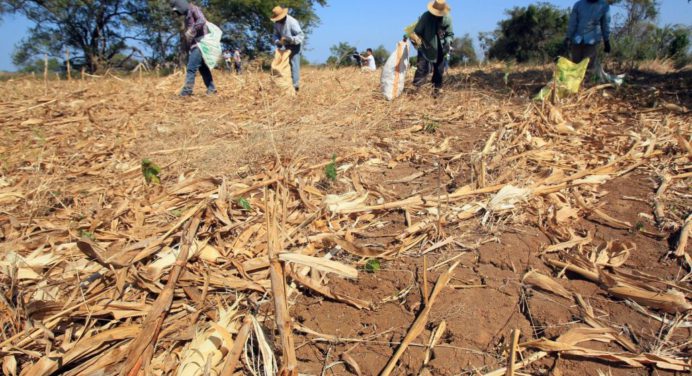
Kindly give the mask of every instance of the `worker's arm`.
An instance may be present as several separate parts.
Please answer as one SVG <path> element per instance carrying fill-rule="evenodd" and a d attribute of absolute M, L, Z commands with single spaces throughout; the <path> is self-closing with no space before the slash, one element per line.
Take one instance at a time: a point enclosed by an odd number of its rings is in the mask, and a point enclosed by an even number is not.
<path fill-rule="evenodd" d="M 445 34 L 443 42 L 443 46 L 444 45 L 448 47 L 452 45 L 454 39 L 453 24 L 452 20 L 450 16 L 445 16 L 443 19 L 443 26 L 445 30 Z"/>
<path fill-rule="evenodd" d="M 286 37 L 286 41 L 287 40 L 289 44 L 295 45 L 299 45 L 303 43 L 305 37 L 304 33 L 297 20 L 293 19 L 294 18 L 290 18 L 285 22 L 289 22 L 288 27 L 289 25 L 290 35 Z"/>
<path fill-rule="evenodd" d="M 571 42 L 574 38 L 577 30 L 579 19 L 578 3 L 577 5 L 576 3 L 572 9 L 568 24 L 568 28 L 566 38 L 567 39 Z"/>
<path fill-rule="evenodd" d="M 610 40 L 611 30 L 610 26 L 611 20 L 610 6 L 607 4 L 605 5 L 606 9 L 601 19 L 601 28 L 604 40 L 604 41 L 608 41 Z"/>
<path fill-rule="evenodd" d="M 204 35 L 204 28 L 207 22 L 205 17 L 200 8 L 193 5 L 190 9 L 191 16 L 188 20 L 187 30 L 190 34 L 194 33 L 195 36 Z"/>
<path fill-rule="evenodd" d="M 424 34 L 425 26 L 425 24 L 424 15 L 420 17 L 414 29 L 414 33 L 420 36 Z"/>

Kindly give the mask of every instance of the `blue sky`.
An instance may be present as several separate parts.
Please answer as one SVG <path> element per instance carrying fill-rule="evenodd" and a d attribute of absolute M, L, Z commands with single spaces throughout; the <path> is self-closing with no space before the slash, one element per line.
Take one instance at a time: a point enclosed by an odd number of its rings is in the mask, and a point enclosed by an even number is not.
<path fill-rule="evenodd" d="M 312 62 L 324 62 L 329 55 L 329 48 L 341 41 L 347 41 L 361 50 L 382 45 L 391 50 L 403 33 L 403 28 L 415 21 L 426 8 L 427 0 L 329 0 L 329 7 L 319 7 L 317 11 L 322 21 L 320 26 L 312 31 L 305 55 Z M 459 35 L 469 33 L 475 38 L 479 32 L 493 30 L 499 20 L 505 16 L 504 11 L 515 6 L 525 6 L 537 1 L 519 0 L 449 0 L 453 13 L 455 33 Z M 0 41 L 0 70 L 14 70 L 11 60 L 11 53 L 30 27 L 30 23 L 26 19 L 9 15 L 0 20 L 0 33 L 3 37 Z M 686 0 L 662 0 L 660 24 L 692 24 L 692 5 Z M 554 0 L 549 2 L 561 8 L 569 8 L 575 0 Z"/>

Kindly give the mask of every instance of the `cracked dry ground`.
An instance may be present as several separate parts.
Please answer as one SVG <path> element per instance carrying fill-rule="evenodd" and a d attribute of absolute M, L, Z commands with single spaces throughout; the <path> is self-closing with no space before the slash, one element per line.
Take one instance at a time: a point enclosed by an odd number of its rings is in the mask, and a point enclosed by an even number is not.
<path fill-rule="evenodd" d="M 5 171 L 37 168 L 35 187 L 51 180 L 51 158 L 45 154 L 44 142 L 64 136 L 63 150 L 51 152 L 69 154 L 70 145 L 124 143 L 128 151 L 117 155 L 76 155 L 65 160 L 90 169 L 86 176 L 111 167 L 129 176 L 137 172 L 141 158 L 152 158 L 162 167 L 163 189 L 181 179 L 213 177 L 230 182 L 270 171 L 275 165 L 318 164 L 338 155 L 339 178 L 334 183 L 316 179 L 310 199 L 356 191 L 369 191 L 368 206 L 418 197 L 439 197 L 439 205 L 414 205 L 340 215 L 321 212 L 322 229 L 346 234 L 355 245 L 390 252 L 375 273 L 361 271 L 365 261 L 336 248 L 327 250 L 337 261 L 362 267 L 357 281 L 329 276 L 329 289 L 373 304 L 363 311 L 305 290 L 290 297 L 300 374 L 355 374 L 354 364 L 364 376 L 380 373 L 424 305 L 424 291 L 431 291 L 439 275 L 458 261 L 451 280 L 433 306 L 425 329 L 403 355 L 394 375 L 479 375 L 506 366 L 511 330 L 521 330 L 520 343 L 543 338 L 555 339 L 575 327 L 585 326 L 583 311 L 575 300 L 529 286 L 521 281 L 529 270 L 539 271 L 588 303 L 599 321 L 628 339 L 641 352 L 689 357 L 690 325 L 671 326 L 660 322 L 677 317 L 649 308 L 638 312 L 627 300 L 614 298 L 597 283 L 547 264 L 543 249 L 564 239 L 546 225 L 557 199 L 570 202 L 575 211 L 560 223 L 561 230 L 593 238 L 587 249 L 599 249 L 609 242 L 627 242 L 633 246 L 623 268 L 644 273 L 682 289 L 689 299 L 689 269 L 683 260 L 667 257 L 678 241 L 680 227 L 690 213 L 690 177 L 674 180 L 665 198 L 668 223 L 661 227 L 655 216 L 656 194 L 664 174 L 679 176 L 689 173 L 690 116 L 691 72 L 662 76 L 632 72 L 631 85 L 621 90 L 595 88 L 554 108 L 530 102 L 529 96 L 550 79 L 550 72 L 542 67 L 522 69 L 510 76 L 509 86 L 504 86 L 502 69 L 453 70 L 444 96 L 435 102 L 424 92 L 409 92 L 391 104 L 380 99 L 376 77 L 350 71 L 306 70 L 300 96 L 296 100 L 278 97 L 264 73 L 251 73 L 241 78 L 219 75 L 219 97 L 194 97 L 187 103 L 173 96 L 181 77 L 110 79 L 54 83 L 43 93 L 43 83 L 20 78 L 5 83 L 5 114 L 22 112 L 22 133 L 4 126 L 2 153 L 11 153 L 17 144 L 25 145 L 25 166 L 5 166 Z M 550 178 L 559 170 L 562 176 L 608 164 L 632 149 L 646 156 L 640 163 L 617 165 L 629 171 L 594 175 L 597 181 L 566 186 L 549 197 L 524 197 L 508 209 L 489 212 L 487 207 L 496 190 L 469 196 L 465 201 L 447 202 L 445 196 L 461 190 L 505 185 L 528 187 Z M 621 363 L 551 354 L 518 372 L 535 375 L 675 375 L 659 368 L 626 368 Z M 609 225 L 574 203 L 573 195 L 577 190 L 604 213 L 631 227 Z M 399 237 L 415 225 L 430 222 L 413 234 L 421 240 L 410 247 L 402 247 Z M 625 351 L 619 344 L 585 343 L 589 349 L 617 352 Z M 426 349 L 432 334 L 444 322 L 445 329 L 432 352 Z M 255 308 L 260 316 L 274 313 L 270 300 L 262 299 Z M 262 324 L 279 351 L 274 322 L 270 318 Z M 110 180 L 93 191 L 112 189 L 119 182 Z M 367 215 L 371 226 L 356 229 L 356 223 Z M 48 199 L 55 205 L 71 205 L 71 201 Z M 687 312 L 676 316 L 689 325 Z M 48 119 L 46 123 L 32 122 L 34 118 Z M 572 131 L 559 130 L 567 123 Z M 11 174 L 4 180 L 12 187 Z"/>

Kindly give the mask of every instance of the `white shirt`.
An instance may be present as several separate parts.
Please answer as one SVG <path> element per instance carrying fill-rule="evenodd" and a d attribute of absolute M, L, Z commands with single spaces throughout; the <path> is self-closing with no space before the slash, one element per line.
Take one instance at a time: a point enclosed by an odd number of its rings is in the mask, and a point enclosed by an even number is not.
<path fill-rule="evenodd" d="M 370 70 L 374 71 L 378 68 L 376 68 L 376 63 L 375 59 L 373 55 L 371 55 L 366 58 L 365 57 L 367 68 Z"/>

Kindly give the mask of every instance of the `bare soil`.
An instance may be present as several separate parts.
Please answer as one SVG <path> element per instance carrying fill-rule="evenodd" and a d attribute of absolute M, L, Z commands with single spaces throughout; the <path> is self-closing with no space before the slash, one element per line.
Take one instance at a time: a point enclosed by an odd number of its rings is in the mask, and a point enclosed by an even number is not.
<path fill-rule="evenodd" d="M 550 77 L 550 72 L 542 67 L 513 72 L 506 87 L 501 69 L 452 71 L 443 98 L 432 100 L 428 89 L 406 92 L 403 98 L 388 104 L 379 98 L 377 77 L 356 72 L 306 70 L 300 95 L 295 99 L 279 97 L 261 72 L 239 77 L 218 73 L 219 96 L 181 99 L 174 96 L 181 77 L 78 81 L 47 88 L 45 93 L 31 93 L 42 85 L 20 79 L 3 82 L 4 112 L 9 115 L 36 105 L 21 122 L 36 116 L 55 122 L 74 116 L 70 109 L 91 103 L 82 115 L 92 121 L 80 120 L 50 129 L 36 127 L 31 138 L 4 122 L 0 150 L 5 161 L 2 178 L 13 179 L 12 170 L 41 167 L 32 186 L 51 185 L 53 194 L 26 209 L 45 216 L 75 202 L 82 206 L 86 217 L 99 199 L 83 192 L 63 192 L 50 182 L 67 167 L 51 165 L 51 156 L 61 148 L 74 150 L 72 171 L 80 169 L 96 190 L 108 191 L 116 183 L 98 179 L 99 163 L 115 158 L 121 160 L 123 171 L 137 171 L 141 158 L 150 157 L 163 167 L 162 182 L 169 185 L 184 177 L 210 177 L 231 182 L 268 171 L 274 165 L 309 161 L 311 165 L 329 161 L 334 154 L 361 168 L 340 172 L 342 178 L 355 180 L 387 202 L 417 195 L 444 195 L 477 180 L 472 161 L 492 132 L 508 125 L 527 121 L 523 116 L 532 105 L 530 98 Z M 480 375 L 506 365 L 510 331 L 519 328 L 522 343 L 545 337 L 553 340 L 584 321 L 574 301 L 521 284 L 526 271 L 539 270 L 591 304 L 598 318 L 635 343 L 642 352 L 655 352 L 665 345 L 688 355 L 692 328 L 673 329 L 665 343 L 659 342 L 664 324 L 631 308 L 625 301 L 613 298 L 597 284 L 548 266 L 540 251 L 553 242 L 530 216 L 518 212 L 489 225 L 464 222 L 434 234 L 428 245 L 452 236 L 459 241 L 422 256 L 423 246 L 382 261 L 382 269 L 371 274 L 362 270 L 364 261 L 340 251 L 335 259 L 359 265 L 361 273 L 358 281 L 329 277 L 329 289 L 351 297 L 373 302 L 372 310 L 360 310 L 307 291 L 291 297 L 300 374 L 311 375 L 355 375 L 343 356 L 347 354 L 357 363 L 363 375 L 376 375 L 382 370 L 424 305 L 424 291 L 431 291 L 438 276 L 454 262 L 460 262 L 449 285 L 434 306 L 425 331 L 406 352 L 396 370 L 397 375 L 421 375 L 431 332 L 444 321 L 447 327 L 426 368 L 433 375 Z M 571 225 L 576 233 L 593 235 L 595 245 L 621 239 L 633 242 L 636 246 L 625 267 L 690 288 L 685 264 L 667 256 L 677 240 L 675 229 L 661 229 L 653 219 L 655 195 L 661 176 L 645 166 L 598 187 L 600 209 L 612 217 L 635 225 L 632 229 L 616 229 L 585 215 Z M 584 146 L 584 154 L 598 154 L 603 145 L 642 127 L 641 113 L 657 113 L 662 127 L 671 119 L 691 121 L 689 115 L 659 108 L 660 101 L 690 107 L 691 72 L 662 77 L 633 72 L 632 85 L 618 91 L 607 89 L 597 92 L 588 101 L 565 106 L 571 122 L 600 123 L 611 138 L 599 138 Z M 630 369 L 617 364 L 591 361 L 577 357 L 552 355 L 519 372 L 534 375 L 676 375 L 656 368 Z M 355 243 L 387 250 L 407 227 L 427 217 L 427 213 L 392 210 L 379 218 L 383 226 L 355 234 Z M 676 222 L 690 214 L 690 178 L 676 184 L 678 195 L 670 197 L 669 208 Z M 117 143 L 121 134 L 137 135 L 136 141 L 118 148 L 119 155 L 86 156 L 79 153 L 85 143 Z M 448 154 L 459 158 L 442 160 L 418 151 L 439 146 L 449 142 Z M 341 194 L 350 186 L 344 180 L 316 186 L 324 194 Z M 502 184 L 514 181 L 505 164 L 489 174 L 492 183 Z M 354 156 L 363 150 L 376 150 L 383 164 L 368 166 Z M 7 155 L 19 144 L 24 146 L 23 166 Z M 589 343 L 587 347 L 617 352 L 626 351 L 618 346 Z M 41 106 L 60 92 L 61 107 Z M 408 139 L 401 133 L 416 126 L 425 129 Z M 54 150 L 43 147 L 46 139 L 61 137 Z M 276 335 L 272 321 L 265 322 L 268 332 Z M 2 236 L 9 238 L 12 226 L 7 225 Z"/>

